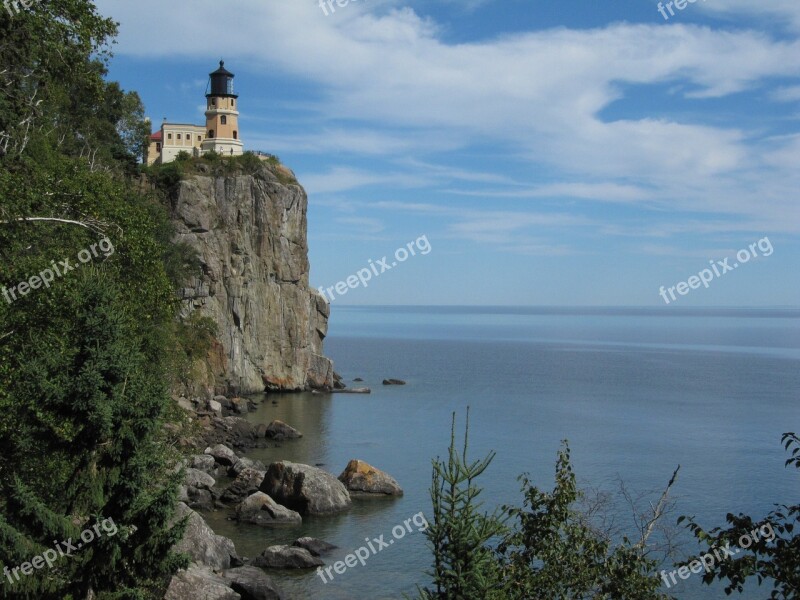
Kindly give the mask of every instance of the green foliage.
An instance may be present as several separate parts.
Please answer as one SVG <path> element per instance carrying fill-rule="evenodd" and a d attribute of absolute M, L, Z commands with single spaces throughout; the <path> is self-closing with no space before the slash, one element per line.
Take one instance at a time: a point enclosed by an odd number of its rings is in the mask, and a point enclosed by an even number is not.
<path fill-rule="evenodd" d="M 746 581 L 755 579 L 759 586 L 766 581 L 772 584 L 769 598 L 784 600 L 794 599 L 800 596 L 800 537 L 793 532 L 796 526 L 800 532 L 800 505 L 781 505 L 760 520 L 744 514 L 735 515 L 730 513 L 726 516 L 727 527 L 718 527 L 707 531 L 700 526 L 693 517 L 679 517 L 678 523 L 685 522 L 698 541 L 709 548 L 722 548 L 728 545 L 736 550 L 736 555 L 714 563 L 708 572 L 703 573 L 703 582 L 709 585 L 716 580 L 724 581 L 726 594 L 743 591 Z M 800 438 L 794 433 L 786 433 L 781 437 L 786 451 L 791 450 L 791 455 L 785 464 L 800 469 Z M 688 564 L 700 557 L 698 555 L 681 564 Z"/>
<path fill-rule="evenodd" d="M 123 92 L 117 83 L 104 81 L 111 37 L 116 34 L 116 23 L 97 14 L 94 4 L 87 0 L 50 0 L 36 3 L 12 17 L 7 10 L 0 11 L 0 89 L 0 130 L 9 136 L 6 158 L 16 159 L 27 155 L 39 161 L 39 153 L 55 149 L 63 154 L 84 158 L 97 170 L 114 170 L 126 173 L 136 172 L 136 160 L 141 154 L 148 130 L 144 122 L 143 107 L 137 94 Z"/>
<path fill-rule="evenodd" d="M 506 507 L 507 514 L 518 522 L 518 526 L 497 548 L 503 566 L 505 597 L 514 599 L 535 598 L 569 599 L 598 598 L 621 600 L 665 599 L 669 597 L 658 593 L 661 583 L 655 574 L 657 562 L 649 559 L 625 537 L 615 547 L 606 533 L 592 526 L 588 519 L 575 508 L 581 497 L 571 465 L 568 445 L 565 441 L 556 464 L 555 487 L 551 493 L 539 491 L 525 475 L 520 478 L 525 499 L 522 508 Z"/>
<path fill-rule="evenodd" d="M 213 347 L 218 335 L 218 329 L 216 321 L 194 310 L 188 317 L 176 321 L 174 325 L 174 349 L 171 353 L 172 371 L 177 381 L 185 388 L 190 389 L 193 382 L 202 378 L 202 371 L 205 365 L 204 361 Z"/>
<path fill-rule="evenodd" d="M 226 177 L 240 174 L 255 175 L 266 168 L 284 185 L 296 185 L 297 181 L 289 169 L 282 165 L 276 157 L 271 155 L 259 155 L 249 150 L 238 156 L 224 156 L 214 151 L 210 151 L 196 157 L 186 156 L 166 164 L 160 165 L 156 164 L 142 169 L 158 189 L 173 202 L 177 199 L 180 181 L 192 175 L 198 174 L 219 177 Z"/>
<path fill-rule="evenodd" d="M 60 291 L 55 307 L 42 294 L 26 299 L 27 328 L 6 338 L 2 353 L 0 410 L 11 427 L 3 427 L 0 440 L 6 451 L 0 459 L 3 529 L 17 541 L 12 547 L 0 545 L 0 561 L 11 567 L 31 559 L 31 553 L 18 550 L 51 545 L 50 540 L 70 537 L 104 519 L 112 518 L 121 531 L 117 536 L 99 538 L 52 571 L 29 576 L 11 589 L 21 597 L 58 598 L 69 592 L 83 598 L 90 588 L 98 593 L 156 589 L 180 562 L 168 550 L 181 536 L 181 529 L 166 526 L 173 511 L 178 480 L 166 470 L 166 456 L 159 443 L 163 412 L 169 401 L 162 368 L 164 353 L 155 351 L 148 332 L 132 314 L 128 293 L 108 269 L 89 269 L 74 274 L 71 286 Z"/>
<path fill-rule="evenodd" d="M 505 531 L 499 515 L 487 515 L 480 512 L 481 504 L 477 501 L 481 491 L 473 481 L 487 469 L 494 457 L 493 452 L 481 460 L 469 462 L 467 457 L 469 421 L 468 414 L 464 441 L 461 453 L 456 449 L 455 432 L 455 414 L 453 417 L 447 462 L 438 458 L 433 461 L 432 484 L 430 490 L 434 517 L 425 533 L 434 556 L 432 576 L 434 587 L 420 590 L 419 597 L 426 600 L 478 600 L 502 598 L 497 592 L 499 577 L 499 568 L 488 542 Z"/>
<path fill-rule="evenodd" d="M 4 579 L 3 598 L 45 599 L 86 598 L 90 589 L 100 598 L 160 598 L 166 580 L 184 561 L 169 551 L 182 533 L 181 526 L 169 527 L 177 496 L 176 458 L 165 442 L 165 414 L 170 405 L 167 349 L 174 346 L 175 284 L 198 266 L 190 252 L 169 243 L 172 234 L 164 207 L 139 193 L 132 180 L 148 132 L 139 97 L 104 79 L 108 43 L 117 26 L 99 15 L 88 0 L 50 0 L 36 3 L 12 17 L 0 10 L 0 89 L 0 130 L 10 135 L 7 150 L 0 158 L 0 289 L 11 288 L 67 260 L 75 269 L 10 302 L 0 297 L 0 499 L 0 566 L 16 567 L 53 545 L 53 540 L 68 540 L 108 518 L 119 526 L 116 535 L 103 535 L 50 568 L 38 571 L 12 586 Z M 95 247 L 95 254 L 78 266 L 78 253 Z"/>
<path fill-rule="evenodd" d="M 484 460 L 468 463 L 466 435 L 462 454 L 456 451 L 453 433 L 447 463 L 435 459 L 431 492 L 434 519 L 426 532 L 434 557 L 433 588 L 420 590 L 419 599 L 435 599 L 571 600 L 586 599 L 625 600 L 669 600 L 669 596 L 659 593 L 661 582 L 656 574 L 657 562 L 647 557 L 647 548 L 634 545 L 624 536 L 615 546 L 608 534 L 592 526 L 589 517 L 577 508 L 582 495 L 577 488 L 567 444 L 558 454 L 555 487 L 551 493 L 541 491 L 525 476 L 521 477 L 524 502 L 522 507 L 504 506 L 500 512 L 489 515 L 480 512 L 476 499 L 481 492 L 474 482 L 488 467 L 495 454 L 489 454 Z"/>

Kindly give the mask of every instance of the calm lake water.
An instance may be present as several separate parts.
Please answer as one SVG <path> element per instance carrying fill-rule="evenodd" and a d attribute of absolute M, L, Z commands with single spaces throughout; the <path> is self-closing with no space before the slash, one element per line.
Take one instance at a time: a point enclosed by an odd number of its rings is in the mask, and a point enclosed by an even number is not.
<path fill-rule="evenodd" d="M 269 530 L 233 524 L 222 510 L 207 516 L 215 531 L 233 538 L 241 555 L 255 556 L 270 544 L 287 543 L 305 534 L 320 537 L 340 547 L 325 562 L 330 565 L 366 543 L 364 538 L 392 539 L 392 528 L 421 511 L 430 515 L 431 458 L 446 453 L 453 411 L 462 430 L 467 406 L 471 407 L 471 453 L 477 458 L 494 449 L 498 455 L 481 481 L 487 506 L 522 501 L 516 477 L 526 471 L 540 488 L 552 489 L 556 454 L 563 439 L 568 439 L 580 484 L 614 492 L 619 477 L 633 490 L 662 490 L 678 463 L 682 468 L 673 492 L 678 504 L 674 515 L 696 515 L 706 527 L 723 524 L 727 511 L 763 515 L 777 503 L 797 503 L 800 475 L 784 467 L 781 433 L 800 430 L 800 310 L 537 309 L 533 308 L 357 307 L 334 305 L 325 350 L 349 385 L 368 385 L 372 395 L 295 395 L 272 397 L 248 418 L 262 422 L 280 418 L 304 432 L 305 438 L 249 454 L 267 463 L 282 459 L 318 465 L 338 476 L 350 459 L 359 458 L 395 476 L 406 493 L 397 500 L 357 500 L 349 514 L 308 520 L 298 529 Z M 275 578 L 292 599 L 399 599 L 424 584 L 431 559 L 423 534 L 414 531 L 327 584 L 313 573 L 275 573 Z M 726 598 L 722 589 L 699 586 L 699 574 L 670 591 L 678 598 Z M 405 379 L 406 387 L 385 387 L 380 384 L 387 376 Z M 752 589 L 741 598 L 767 598 L 766 590 Z"/>

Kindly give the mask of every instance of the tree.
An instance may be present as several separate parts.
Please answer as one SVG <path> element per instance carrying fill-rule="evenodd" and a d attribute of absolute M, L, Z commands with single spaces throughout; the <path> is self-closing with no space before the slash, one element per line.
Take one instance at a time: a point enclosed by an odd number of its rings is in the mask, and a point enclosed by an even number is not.
<path fill-rule="evenodd" d="M 498 545 L 499 559 L 503 567 L 505 598 L 522 600 L 528 598 L 569 599 L 600 598 L 618 600 L 657 600 L 670 598 L 658 592 L 661 584 L 656 574 L 658 561 L 648 558 L 646 532 L 637 544 L 624 537 L 615 545 L 608 534 L 594 526 L 575 506 L 581 497 L 571 465 L 568 445 L 565 441 L 556 464 L 555 487 L 551 493 L 541 491 L 524 475 L 520 478 L 525 499 L 522 508 L 506 507 L 507 514 L 517 520 L 517 528 Z"/>
<path fill-rule="evenodd" d="M 0 566 L 12 569 L 92 528 L 96 539 L 46 569 L 3 584 L 3 597 L 32 599 L 159 598 L 170 575 L 185 561 L 170 550 L 181 534 L 181 525 L 169 527 L 177 496 L 176 458 L 165 439 L 165 413 L 169 404 L 167 358 L 176 306 L 173 283 L 191 257 L 169 245 L 166 211 L 157 201 L 139 193 L 131 180 L 146 129 L 139 97 L 104 79 L 108 45 L 117 25 L 100 15 L 89 0 L 48 0 L 12 16 L 0 10 L 0 105 L 0 185 L 0 399 Z M 61 259 L 72 263 L 47 285 L 19 286 L 56 267 Z M 109 531 L 94 529 L 102 523 L 114 523 L 115 533 Z M 75 259 L 92 248 L 88 261 Z"/>
<path fill-rule="evenodd" d="M 45 598 L 85 598 L 90 590 L 107 598 L 141 598 L 163 586 L 164 580 L 184 562 L 169 551 L 182 534 L 181 526 L 170 529 L 166 524 L 173 513 L 178 480 L 165 469 L 161 435 L 164 409 L 169 401 L 164 377 L 129 309 L 126 291 L 106 272 L 91 269 L 76 275 L 77 281 L 55 312 L 44 302 L 32 308 L 39 325 L 30 324 L 25 338 L 36 339 L 36 344 L 12 344 L 13 352 L 4 352 L 3 379 L 15 378 L 3 388 L 2 410 L 15 429 L 4 428 L 0 438 L 6 451 L 0 459 L 1 479 L 0 558 L 5 566 L 20 565 L 54 544 L 50 540 L 77 540 L 81 533 L 108 519 L 119 529 L 113 536 L 101 535 L 65 560 L 57 562 L 54 568 L 5 586 L 8 597 Z"/>
<path fill-rule="evenodd" d="M 430 490 L 433 509 L 433 519 L 425 533 L 434 556 L 433 578 L 434 588 L 419 590 L 419 598 L 427 600 L 488 600 L 503 597 L 497 595 L 500 573 L 489 542 L 505 530 L 499 515 L 487 515 L 479 512 L 481 505 L 477 500 L 481 492 L 473 481 L 487 469 L 494 457 L 493 452 L 480 461 L 468 462 L 467 454 L 468 448 L 469 414 L 468 414 L 462 453 L 457 452 L 455 437 L 455 413 L 451 427 L 451 438 L 446 462 L 438 458 L 433 461 L 432 484 Z"/>
<path fill-rule="evenodd" d="M 578 489 L 566 441 L 558 456 L 555 487 L 551 493 L 541 491 L 524 475 L 520 477 L 524 502 L 522 507 L 506 506 L 492 514 L 481 513 L 477 499 L 481 492 L 474 481 L 490 466 L 494 453 L 479 461 L 469 462 L 467 458 L 468 422 L 463 451 L 458 454 L 452 427 L 448 461 L 434 460 L 431 492 L 434 519 L 426 533 L 433 554 L 432 587 L 419 590 L 419 599 L 488 599 L 519 600 L 544 599 L 670 600 L 669 596 L 660 593 L 661 582 L 657 574 L 658 560 L 650 557 L 649 537 L 656 523 L 664 515 L 667 495 L 678 471 L 647 518 L 640 519 L 640 539 L 634 542 L 623 536 L 615 542 L 610 534 L 594 525 L 590 514 L 581 511 L 578 504 L 583 495 Z"/>

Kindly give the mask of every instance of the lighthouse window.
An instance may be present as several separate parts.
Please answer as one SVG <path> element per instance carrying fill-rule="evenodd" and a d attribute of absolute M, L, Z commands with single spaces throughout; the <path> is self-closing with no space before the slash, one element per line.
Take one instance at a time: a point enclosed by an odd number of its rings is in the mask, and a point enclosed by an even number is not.
<path fill-rule="evenodd" d="M 211 104 L 215 106 L 216 106 L 216 98 L 212 98 L 211 100 Z"/>
<path fill-rule="evenodd" d="M 231 99 L 231 106 L 234 107 L 235 107 L 235 99 Z"/>
<path fill-rule="evenodd" d="M 172 133 L 168 133 L 167 138 L 168 140 L 172 140 Z"/>
<path fill-rule="evenodd" d="M 213 138 L 214 136 L 214 130 L 209 130 L 208 135 L 209 138 Z"/>
<path fill-rule="evenodd" d="M 227 119 L 226 115 L 222 115 L 221 120 L 221 124 L 225 125 L 226 123 L 227 125 Z"/>
<path fill-rule="evenodd" d="M 179 132 L 177 135 L 177 140 L 181 140 L 182 138 L 181 134 Z"/>
<path fill-rule="evenodd" d="M 233 139 L 238 139 L 238 132 L 239 131 L 235 130 L 233 132 Z"/>

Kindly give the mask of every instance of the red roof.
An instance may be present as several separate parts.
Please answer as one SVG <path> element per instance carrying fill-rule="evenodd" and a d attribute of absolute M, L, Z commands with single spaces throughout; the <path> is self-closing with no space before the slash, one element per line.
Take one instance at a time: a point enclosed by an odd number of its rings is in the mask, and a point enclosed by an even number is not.
<path fill-rule="evenodd" d="M 162 141 L 162 133 L 160 130 L 150 135 L 150 140 L 154 142 Z"/>

